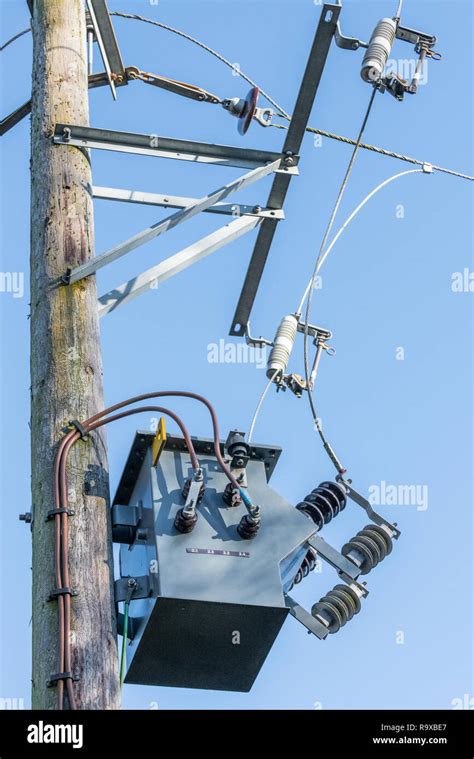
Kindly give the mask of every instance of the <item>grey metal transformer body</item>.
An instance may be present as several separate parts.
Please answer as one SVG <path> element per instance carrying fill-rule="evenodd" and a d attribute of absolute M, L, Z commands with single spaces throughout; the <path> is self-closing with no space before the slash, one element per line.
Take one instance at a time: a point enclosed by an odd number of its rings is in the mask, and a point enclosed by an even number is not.
<path fill-rule="evenodd" d="M 130 610 L 128 634 L 126 683 L 241 691 L 250 689 L 288 613 L 295 617 L 320 639 L 332 632 L 329 606 L 312 615 L 297 604 L 288 593 L 310 549 L 328 561 L 351 587 L 356 601 L 368 592 L 356 582 L 361 568 L 333 549 L 318 536 L 315 522 L 269 487 L 268 482 L 281 452 L 278 447 L 252 445 L 246 469 L 246 480 L 253 499 L 261 508 L 261 528 L 252 540 L 244 540 L 237 531 L 237 525 L 246 511 L 244 505 L 228 506 L 222 499 L 228 480 L 217 461 L 212 440 L 192 438 L 204 476 L 205 493 L 197 509 L 198 519 L 193 531 L 182 535 L 175 528 L 176 513 L 183 505 L 183 485 L 192 475 L 191 461 L 183 438 L 168 436 L 155 467 L 152 458 L 153 432 L 138 432 L 135 437 L 112 507 L 113 540 L 120 543 L 120 576 L 115 585 L 116 602 L 128 601 Z M 123 632 L 123 615 L 119 614 L 119 632 Z"/>

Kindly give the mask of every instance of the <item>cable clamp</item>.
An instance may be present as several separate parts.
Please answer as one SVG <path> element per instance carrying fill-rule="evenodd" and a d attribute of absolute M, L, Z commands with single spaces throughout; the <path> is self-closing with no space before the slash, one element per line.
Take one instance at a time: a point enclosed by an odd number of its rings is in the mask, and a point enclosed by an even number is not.
<path fill-rule="evenodd" d="M 127 594 L 125 600 L 125 604 L 127 604 L 128 605 L 131 601 L 134 594 L 138 587 L 137 579 L 133 578 L 128 578 L 127 583 Z"/>
<path fill-rule="evenodd" d="M 77 681 L 80 679 L 78 675 L 73 674 L 73 673 L 71 671 L 58 673 L 51 675 L 47 683 L 48 688 L 56 686 L 59 681 L 63 681 L 69 679 L 73 681 Z"/>
<path fill-rule="evenodd" d="M 58 514 L 66 513 L 69 516 L 73 516 L 75 515 L 75 511 L 71 509 L 65 508 L 59 508 L 57 509 L 49 510 L 46 515 L 45 520 L 47 522 L 53 519 Z"/>
<path fill-rule="evenodd" d="M 66 285 L 69 285 L 72 271 L 72 268 L 69 267 L 66 271 L 62 276 L 61 278 L 61 282 Z"/>
<path fill-rule="evenodd" d="M 48 601 L 56 600 L 57 597 L 65 595 L 76 596 L 78 595 L 78 591 L 76 589 L 69 587 L 64 587 L 62 588 L 56 588 L 52 590 L 48 598 Z"/>
<path fill-rule="evenodd" d="M 85 429 L 84 427 L 78 420 L 74 419 L 74 420 L 69 421 L 68 426 L 69 424 L 69 427 L 75 428 L 80 434 L 81 439 L 88 439 L 88 434 Z"/>

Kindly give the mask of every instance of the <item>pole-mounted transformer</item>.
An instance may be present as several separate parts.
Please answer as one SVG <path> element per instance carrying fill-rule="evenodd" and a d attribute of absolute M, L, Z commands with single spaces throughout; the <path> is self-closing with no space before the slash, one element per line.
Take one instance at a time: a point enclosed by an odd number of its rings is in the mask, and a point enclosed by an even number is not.
<path fill-rule="evenodd" d="M 112 505 L 112 536 L 120 545 L 120 576 L 114 585 L 117 606 L 119 631 L 126 640 L 126 683 L 238 691 L 249 691 L 289 613 L 320 640 L 340 630 L 359 610 L 369 591 L 357 578 L 375 568 L 390 552 L 401 531 L 374 511 L 348 480 L 324 481 L 295 506 L 270 487 L 269 481 L 282 451 L 279 447 L 246 443 L 243 433 L 233 429 L 220 445 L 226 465 L 239 483 L 241 493 L 249 489 L 261 508 L 261 529 L 248 535 L 238 528 L 247 513 L 241 497 L 231 489 L 217 457 L 213 440 L 195 437 L 191 439 L 201 467 L 202 480 L 194 496 L 196 517 L 190 530 L 181 532 L 176 525 L 176 516 L 189 501 L 192 463 L 184 438 L 166 435 L 162 423 L 157 433 L 137 432 Z M 315 569 L 318 560 L 326 562 L 337 572 L 338 583 L 307 611 L 292 598 L 289 592 Z M 350 500 L 363 508 L 371 522 L 338 551 L 318 534 L 345 511 Z"/>

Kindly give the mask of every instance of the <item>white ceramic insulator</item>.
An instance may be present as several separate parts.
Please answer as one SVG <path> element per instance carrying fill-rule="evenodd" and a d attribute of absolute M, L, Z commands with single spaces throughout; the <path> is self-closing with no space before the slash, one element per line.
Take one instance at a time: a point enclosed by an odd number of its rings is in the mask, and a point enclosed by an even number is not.
<path fill-rule="evenodd" d="M 269 358 L 267 366 L 267 377 L 270 378 L 278 371 L 277 378 L 285 372 L 296 337 L 298 322 L 294 315 L 288 315 L 283 318 L 277 331 L 272 349 Z"/>
<path fill-rule="evenodd" d="M 395 39 L 397 26 L 395 21 L 390 18 L 383 18 L 376 26 L 371 38 L 362 62 L 361 72 L 361 76 L 363 80 L 369 83 L 374 83 L 379 81 L 382 76 Z"/>

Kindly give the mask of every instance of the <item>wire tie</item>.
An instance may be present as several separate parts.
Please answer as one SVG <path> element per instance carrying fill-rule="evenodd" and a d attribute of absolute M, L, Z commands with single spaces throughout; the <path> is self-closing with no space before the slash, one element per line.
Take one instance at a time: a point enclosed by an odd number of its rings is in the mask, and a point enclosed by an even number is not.
<path fill-rule="evenodd" d="M 73 588 L 69 587 L 64 587 L 62 588 L 56 588 L 52 590 L 48 598 L 48 601 L 56 600 L 59 596 L 63 595 L 78 596 L 78 591 Z"/>
<path fill-rule="evenodd" d="M 81 439 L 88 439 L 88 434 L 85 429 L 84 427 L 78 420 L 74 419 L 74 420 L 69 421 L 69 427 L 72 427 L 76 429 L 80 434 Z"/>
<path fill-rule="evenodd" d="M 59 509 L 54 509 L 47 512 L 45 519 L 46 523 L 52 519 L 58 514 L 66 513 L 69 516 L 74 516 L 75 512 L 74 510 L 66 508 L 57 508 Z"/>
<path fill-rule="evenodd" d="M 77 675 L 76 675 L 69 671 L 65 672 L 58 673 L 51 675 L 47 683 L 48 688 L 56 686 L 58 682 L 70 679 L 73 681 L 77 681 L 81 678 Z"/>

